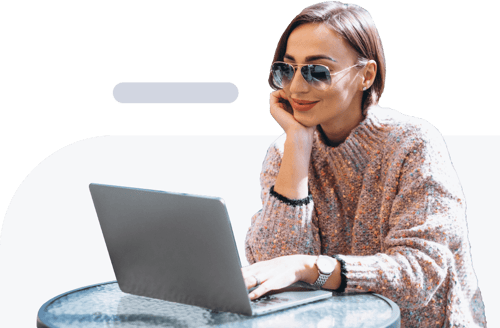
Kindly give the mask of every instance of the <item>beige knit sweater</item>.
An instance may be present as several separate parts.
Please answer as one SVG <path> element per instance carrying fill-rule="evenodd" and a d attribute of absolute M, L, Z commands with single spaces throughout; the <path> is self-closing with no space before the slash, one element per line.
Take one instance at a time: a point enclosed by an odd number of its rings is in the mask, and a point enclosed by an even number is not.
<path fill-rule="evenodd" d="M 374 106 L 369 108 L 365 119 L 354 129 L 343 143 L 336 147 L 328 146 L 321 131 L 315 130 L 309 170 L 309 197 L 296 203 L 270 191 L 278 175 L 286 136 L 281 136 L 270 147 L 263 163 L 261 178 L 263 209 L 253 216 L 246 240 L 246 256 L 250 263 L 292 254 L 318 254 L 337 255 L 344 263 L 346 287 L 345 292 L 374 292 L 390 298 L 400 306 L 403 327 L 486 327 L 484 307 L 476 276 L 472 266 L 466 219 L 464 195 L 459 180 L 453 167 L 443 137 L 435 128 L 424 120 L 404 115 L 394 110 Z"/>

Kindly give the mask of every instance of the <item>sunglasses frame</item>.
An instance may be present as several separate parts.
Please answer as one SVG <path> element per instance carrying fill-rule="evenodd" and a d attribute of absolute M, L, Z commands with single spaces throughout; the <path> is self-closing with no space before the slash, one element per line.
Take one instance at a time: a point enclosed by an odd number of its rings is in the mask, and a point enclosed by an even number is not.
<path fill-rule="evenodd" d="M 330 80 L 328 85 L 329 87 L 332 83 L 332 77 L 353 67 L 362 65 L 359 63 L 356 64 L 334 73 L 333 74 L 329 67 L 319 64 L 296 64 L 295 66 L 289 63 L 288 63 L 281 61 L 274 61 L 271 66 L 270 71 L 273 76 L 273 80 L 276 82 L 274 75 L 273 68 L 274 64 L 284 64 L 292 67 L 294 73 L 290 81 L 290 85 L 293 80 L 295 76 L 297 70 L 300 66 L 300 71 L 303 78 L 308 84 L 315 88 L 319 90 L 323 90 L 316 87 L 309 81 L 308 82 L 302 71 L 302 67 L 311 65 L 312 66 L 320 66 L 326 68 L 330 75 Z M 284 89 L 284 86 L 280 87 Z"/>

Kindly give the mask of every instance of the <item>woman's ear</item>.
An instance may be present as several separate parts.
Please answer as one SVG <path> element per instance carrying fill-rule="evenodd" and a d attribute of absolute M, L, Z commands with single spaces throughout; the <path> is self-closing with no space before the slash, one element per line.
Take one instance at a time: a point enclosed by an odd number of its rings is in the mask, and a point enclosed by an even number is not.
<path fill-rule="evenodd" d="M 365 66 L 364 68 L 363 75 L 363 81 L 361 87 L 363 91 L 369 89 L 373 84 L 376 76 L 377 70 L 377 65 L 375 61 L 373 60 L 369 60 Z"/>

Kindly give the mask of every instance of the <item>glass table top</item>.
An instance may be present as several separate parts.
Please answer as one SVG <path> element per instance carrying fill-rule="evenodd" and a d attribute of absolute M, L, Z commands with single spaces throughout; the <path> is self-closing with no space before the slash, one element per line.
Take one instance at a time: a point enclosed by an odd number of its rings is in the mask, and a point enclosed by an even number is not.
<path fill-rule="evenodd" d="M 118 327 L 122 328 L 143 327 L 240 327 L 351 327 L 399 327 L 399 310 L 393 302 L 377 294 L 366 294 L 336 295 L 328 299 L 291 308 L 261 316 L 253 317 L 224 312 L 215 312 L 208 309 L 123 293 L 116 282 L 109 282 L 78 289 L 58 296 L 45 303 L 40 309 L 38 315 L 38 328 L 52 327 L 69 328 L 90 327 Z"/>

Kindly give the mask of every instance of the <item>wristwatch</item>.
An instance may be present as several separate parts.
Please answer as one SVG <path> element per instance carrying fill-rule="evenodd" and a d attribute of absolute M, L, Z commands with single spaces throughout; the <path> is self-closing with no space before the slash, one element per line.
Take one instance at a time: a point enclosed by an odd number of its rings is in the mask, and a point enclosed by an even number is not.
<path fill-rule="evenodd" d="M 331 257 L 322 255 L 319 255 L 315 263 L 318 269 L 319 276 L 313 285 L 315 286 L 322 287 L 328 279 L 333 272 L 335 268 L 336 264 L 336 260 Z"/>

